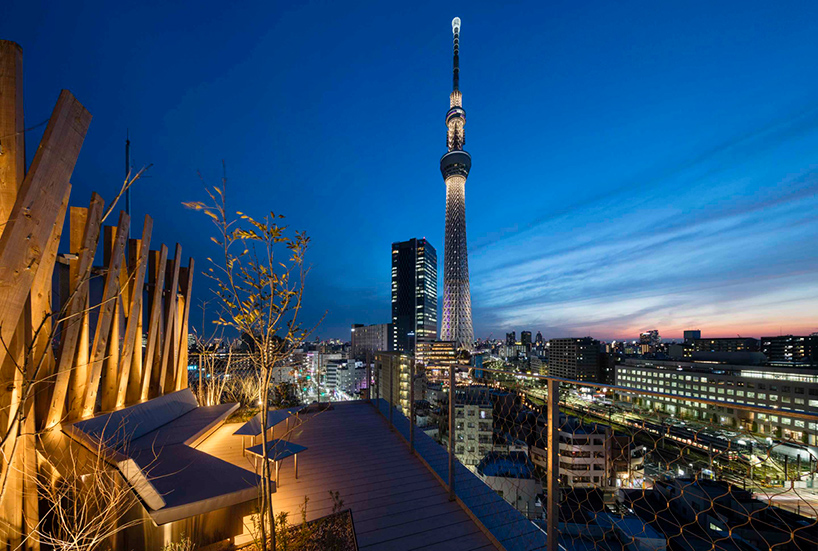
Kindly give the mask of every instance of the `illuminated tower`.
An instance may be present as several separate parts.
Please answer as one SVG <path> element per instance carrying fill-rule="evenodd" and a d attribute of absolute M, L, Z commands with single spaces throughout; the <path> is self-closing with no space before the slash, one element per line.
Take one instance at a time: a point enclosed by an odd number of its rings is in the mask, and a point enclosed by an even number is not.
<path fill-rule="evenodd" d="M 459 89 L 459 35 L 461 23 L 457 17 L 452 20 L 453 36 L 453 90 L 450 96 L 450 108 L 446 116 L 448 152 L 441 158 L 440 166 L 446 187 L 446 208 L 444 258 L 444 287 L 441 338 L 446 341 L 455 341 L 460 348 L 472 349 L 474 341 L 471 307 L 466 234 L 465 185 L 471 165 L 471 156 L 463 150 L 465 139 L 464 129 L 465 121 L 465 112 L 462 106 L 462 95 Z"/>

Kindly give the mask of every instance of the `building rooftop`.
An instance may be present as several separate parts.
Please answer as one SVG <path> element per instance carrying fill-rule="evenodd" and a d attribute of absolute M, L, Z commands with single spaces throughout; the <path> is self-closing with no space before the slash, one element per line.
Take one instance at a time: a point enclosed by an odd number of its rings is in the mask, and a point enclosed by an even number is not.
<path fill-rule="evenodd" d="M 490 476 L 523 479 L 533 479 L 533 466 L 528 459 L 527 455 L 522 452 L 512 452 L 506 453 L 494 452 L 490 452 L 483 458 L 477 466 L 477 472 L 483 476 Z"/>

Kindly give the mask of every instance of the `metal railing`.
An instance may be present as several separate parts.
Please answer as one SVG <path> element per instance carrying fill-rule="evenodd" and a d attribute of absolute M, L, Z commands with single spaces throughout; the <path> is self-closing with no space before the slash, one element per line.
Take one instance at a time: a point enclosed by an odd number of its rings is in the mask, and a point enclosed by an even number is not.
<path fill-rule="evenodd" d="M 445 370 L 448 376 L 438 385 L 426 385 L 422 399 L 416 399 L 415 380 L 426 380 L 410 366 L 385 369 L 379 365 L 374 374 L 374 401 L 387 403 L 381 410 L 394 429 L 399 407 L 410 420 L 405 437 L 414 454 L 418 435 L 436 440 L 447 451 L 446 467 L 436 470 L 451 499 L 459 499 L 460 470 L 465 468 L 504 498 L 505 502 L 547 534 L 559 534 L 559 538 L 548 538 L 547 548 L 610 548 L 614 542 L 650 548 L 743 550 L 747 549 L 818 550 L 818 450 L 813 445 L 818 428 L 818 416 L 810 412 L 699 398 L 691 393 L 675 394 L 494 369 L 482 368 L 478 379 L 465 365 Z M 409 370 L 409 408 L 404 408 L 396 397 L 397 369 Z M 775 419 L 780 429 L 771 429 L 769 419 Z M 493 513 L 483 506 L 481 515 Z"/>

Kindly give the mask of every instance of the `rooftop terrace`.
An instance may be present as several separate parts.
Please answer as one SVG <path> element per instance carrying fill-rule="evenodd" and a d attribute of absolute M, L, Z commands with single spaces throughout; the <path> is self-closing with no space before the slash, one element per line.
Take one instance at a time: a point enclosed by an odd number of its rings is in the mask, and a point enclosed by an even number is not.
<path fill-rule="evenodd" d="M 300 521 L 304 496 L 308 497 L 307 521 L 332 513 L 333 501 L 329 492 L 339 491 L 344 507 L 352 511 L 359 548 L 364 551 L 388 550 L 443 549 L 454 551 L 489 551 L 497 548 L 459 502 L 449 501 L 447 491 L 418 457 L 413 455 L 397 431 L 391 431 L 388 423 L 371 404 L 364 402 L 333 403 L 333 409 L 299 415 L 303 422 L 284 436 L 283 426 L 277 427 L 275 436 L 308 447 L 299 456 L 298 479 L 294 478 L 293 461 L 285 460 L 281 465 L 277 490 L 272 500 L 275 512 L 288 511 L 293 522 Z M 241 438 L 233 435 L 237 425 L 225 424 L 197 448 L 252 472 L 253 457 L 242 455 Z M 447 452 L 438 446 L 445 458 Z"/>

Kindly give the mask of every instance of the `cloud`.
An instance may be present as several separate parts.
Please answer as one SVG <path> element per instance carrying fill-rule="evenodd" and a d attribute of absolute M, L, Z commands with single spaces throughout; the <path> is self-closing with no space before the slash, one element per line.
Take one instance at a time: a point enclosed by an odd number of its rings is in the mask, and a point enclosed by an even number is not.
<path fill-rule="evenodd" d="M 742 331 L 769 332 L 776 327 L 804 330 L 818 327 L 818 320 L 806 314 L 818 307 L 818 256 L 811 243 L 818 242 L 818 174 L 814 168 L 768 183 L 754 177 L 751 165 L 740 178 L 712 183 L 704 196 L 697 187 L 673 197 L 671 206 L 658 195 L 634 206 L 624 205 L 608 219 L 599 219 L 596 204 L 558 222 L 545 223 L 522 239 L 489 247 L 473 255 L 472 290 L 478 332 L 528 328 L 551 332 L 550 336 L 593 333 L 597 336 L 634 336 L 639 330 L 656 326 L 672 332 L 694 325 L 717 331 Z M 750 165 L 770 159 L 756 159 Z"/>

